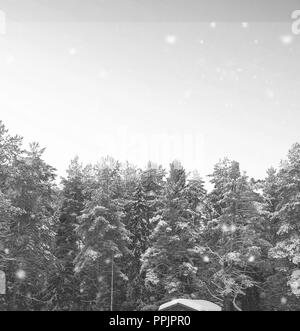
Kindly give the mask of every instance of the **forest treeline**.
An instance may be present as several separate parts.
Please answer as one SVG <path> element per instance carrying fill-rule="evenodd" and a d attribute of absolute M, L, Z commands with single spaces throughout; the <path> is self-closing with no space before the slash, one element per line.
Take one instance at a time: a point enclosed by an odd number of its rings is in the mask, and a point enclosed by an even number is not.
<path fill-rule="evenodd" d="M 25 150 L 21 138 L 10 134 L 0 121 L 0 269 L 6 273 L 6 295 L 0 295 L 0 310 L 156 310 L 160 304 L 174 298 L 202 299 L 211 301 L 222 306 L 224 310 L 300 310 L 300 144 L 294 144 L 278 169 L 269 169 L 264 180 L 249 179 L 240 169 L 238 162 L 225 159 L 216 164 L 209 178 L 213 189 L 207 193 L 203 180 L 198 173 L 187 173 L 179 161 L 174 161 L 167 170 L 150 162 L 143 170 L 129 164 L 122 164 L 110 157 L 100 160 L 96 165 L 82 165 L 77 157 L 72 161 L 65 177 L 58 183 L 55 169 L 43 160 L 43 149 L 35 143 Z"/>

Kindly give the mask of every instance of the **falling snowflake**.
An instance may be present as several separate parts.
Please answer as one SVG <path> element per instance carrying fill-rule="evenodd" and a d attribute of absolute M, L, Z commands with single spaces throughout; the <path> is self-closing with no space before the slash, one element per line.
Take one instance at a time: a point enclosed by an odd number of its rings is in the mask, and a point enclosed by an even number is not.
<path fill-rule="evenodd" d="M 17 270 L 16 275 L 15 273 L 17 279 L 24 280 L 26 277 L 26 272 L 22 269 L 18 269 L 20 270 Z"/>
<path fill-rule="evenodd" d="M 199 42 L 201 43 L 199 44 L 204 44 L 204 40 L 201 39 Z"/>
<path fill-rule="evenodd" d="M 286 305 L 287 303 L 287 298 L 286 297 L 282 297 L 281 299 L 281 303 L 282 305 Z"/>
<path fill-rule="evenodd" d="M 235 225 L 231 225 L 230 228 L 230 232 L 234 233 L 235 231 L 236 233 L 237 227 Z"/>
<path fill-rule="evenodd" d="M 223 224 L 221 230 L 222 228 L 222 232 L 226 233 L 230 231 L 230 228 L 225 224 Z"/>
<path fill-rule="evenodd" d="M 10 252 L 10 251 L 7 247 L 4 251 L 4 252 L 7 256 Z"/>
<path fill-rule="evenodd" d="M 256 256 L 252 255 L 248 258 L 248 262 L 253 263 L 255 261 L 255 257 Z"/>
<path fill-rule="evenodd" d="M 174 45 L 177 41 L 177 37 L 174 35 L 167 35 L 165 39 L 165 41 L 167 44 Z"/>
<path fill-rule="evenodd" d="M 242 28 L 247 29 L 249 27 L 249 23 L 247 22 L 242 22 L 241 26 L 242 24 Z"/>
<path fill-rule="evenodd" d="M 266 91 L 266 95 L 268 99 L 274 99 L 275 95 L 274 91 L 270 89 L 267 89 Z"/>
<path fill-rule="evenodd" d="M 209 26 L 211 27 L 209 28 L 215 29 L 217 24 L 215 23 L 217 22 L 211 22 Z"/>
<path fill-rule="evenodd" d="M 203 257 L 203 261 L 206 263 L 210 262 L 210 259 L 207 255 Z"/>
<path fill-rule="evenodd" d="M 111 258 L 110 260 L 109 258 L 105 260 L 106 265 L 107 264 L 110 264 L 111 262 Z"/>
<path fill-rule="evenodd" d="M 259 40 L 257 39 L 255 39 L 254 42 L 254 44 L 258 45 L 259 44 Z"/>
<path fill-rule="evenodd" d="M 105 278 L 103 276 L 99 276 L 97 279 L 100 284 L 103 280 Z"/>
<path fill-rule="evenodd" d="M 283 45 L 290 45 L 293 41 L 293 36 L 291 35 L 282 35 L 281 37 L 280 35 L 280 40 Z"/>
<path fill-rule="evenodd" d="M 71 48 L 69 49 L 69 53 L 71 56 L 75 56 L 77 54 L 77 50 L 75 48 Z"/>

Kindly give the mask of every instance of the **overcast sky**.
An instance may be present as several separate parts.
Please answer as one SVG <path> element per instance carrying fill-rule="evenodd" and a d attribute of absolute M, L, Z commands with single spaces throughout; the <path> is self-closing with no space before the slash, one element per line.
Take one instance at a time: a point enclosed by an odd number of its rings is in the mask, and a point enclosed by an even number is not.
<path fill-rule="evenodd" d="M 268 166 L 277 166 L 294 142 L 300 142 L 300 35 L 292 35 L 291 11 L 300 8 L 295 1 L 262 1 L 251 7 L 237 7 L 237 1 L 209 1 L 104 0 L 92 1 L 0 0 L 0 10 L 6 14 L 6 32 L 0 31 L 0 118 L 11 132 L 24 136 L 25 142 L 36 141 L 47 148 L 45 158 L 63 174 L 71 159 L 78 153 L 83 162 L 93 162 L 108 154 L 122 161 L 127 160 L 142 167 L 151 159 L 166 166 L 173 159 L 180 159 L 189 170 L 197 169 L 203 176 L 212 172 L 213 166 L 221 157 L 227 156 L 240 162 L 242 167 L 251 177 L 263 177 Z"/>

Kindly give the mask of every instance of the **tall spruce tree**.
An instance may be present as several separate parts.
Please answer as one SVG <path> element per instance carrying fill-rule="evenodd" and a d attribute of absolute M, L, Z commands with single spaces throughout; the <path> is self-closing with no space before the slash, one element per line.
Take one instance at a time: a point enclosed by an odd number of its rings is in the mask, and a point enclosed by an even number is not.
<path fill-rule="evenodd" d="M 56 267 L 55 258 L 53 254 L 54 234 L 54 225 L 56 221 L 56 193 L 54 189 L 54 169 L 43 161 L 42 157 L 44 150 L 40 148 L 38 144 L 31 144 L 29 151 L 25 151 L 14 159 L 12 166 L 13 169 L 7 179 L 7 194 L 12 206 L 21 212 L 14 216 L 9 226 L 9 242 L 7 243 L 11 258 L 10 262 L 7 269 L 7 300 L 9 309 L 13 310 L 36 309 L 41 309 L 47 305 L 43 297 L 43 293 L 47 285 L 51 271 Z"/>
<path fill-rule="evenodd" d="M 125 220 L 126 228 L 130 231 L 131 241 L 129 247 L 131 254 L 127 256 L 126 264 L 127 274 L 129 279 L 127 293 L 126 309 L 139 309 L 145 305 L 145 295 L 144 274 L 140 274 L 141 263 L 141 259 L 143 255 L 149 247 L 150 241 L 150 236 L 153 231 L 154 227 L 152 220 L 156 214 L 161 200 L 161 196 L 164 185 L 164 179 L 165 173 L 163 169 L 149 162 L 145 171 L 139 171 L 135 179 L 135 184 L 130 186 L 135 188 L 127 191 L 125 209 Z"/>
<path fill-rule="evenodd" d="M 128 200 L 125 206 L 126 229 L 130 232 L 131 241 L 129 248 L 131 254 L 127 256 L 127 275 L 129 279 L 127 293 L 127 303 L 128 309 L 137 309 L 142 304 L 143 290 L 143 279 L 140 274 L 141 262 L 141 258 L 149 246 L 149 241 L 151 233 L 151 225 L 149 217 L 151 212 L 151 208 L 147 200 L 147 196 L 141 183 L 139 182 L 130 200 Z"/>
<path fill-rule="evenodd" d="M 127 277 L 122 270 L 122 259 L 128 252 L 129 234 L 123 222 L 124 215 L 123 211 L 122 188 L 120 173 L 120 164 L 110 159 L 106 159 L 95 168 L 95 188 L 91 193 L 91 200 L 86 202 L 82 215 L 79 219 L 80 223 L 78 231 L 82 244 L 81 249 L 76 259 L 76 270 L 81 280 L 81 285 L 82 300 L 88 303 L 87 309 L 100 310 L 120 309 L 126 296 Z"/>
<path fill-rule="evenodd" d="M 173 162 L 170 167 L 170 171 L 162 198 L 161 203 L 161 207 L 155 219 L 156 226 L 151 237 L 151 246 L 145 253 L 142 258 L 142 266 L 141 271 L 145 273 L 145 286 L 147 290 L 148 302 L 148 306 L 144 310 L 175 297 L 191 297 L 197 289 L 199 285 L 197 274 L 198 270 L 197 263 L 194 259 L 194 251 L 197 250 L 197 244 L 199 240 L 200 218 L 192 207 L 194 201 L 190 202 L 186 193 L 187 185 L 186 175 L 185 171 L 179 162 Z"/>
<path fill-rule="evenodd" d="M 58 268 L 52 275 L 48 290 L 48 294 L 52 299 L 52 310 L 76 310 L 80 309 L 80 285 L 79 280 L 75 272 L 75 266 L 74 261 L 79 251 L 79 238 L 77 233 L 78 219 L 84 207 L 84 203 L 85 199 L 84 194 L 84 181 L 83 168 L 77 156 L 71 163 L 67 172 L 67 178 L 62 179 L 63 188 L 60 196 L 61 202 L 61 206 L 59 212 L 59 219 L 56 226 L 55 248 L 54 252 L 58 262 Z"/>
<path fill-rule="evenodd" d="M 275 261 L 275 267 L 276 273 L 275 278 L 281 287 L 280 293 L 281 299 L 281 309 L 287 309 L 298 310 L 300 301 L 300 222 L 299 224 L 300 211 L 300 144 L 294 144 L 288 154 L 288 159 L 282 163 L 280 171 L 278 172 L 279 192 L 278 196 L 279 200 L 272 215 L 273 227 L 276 232 L 276 239 L 273 247 L 269 253 L 269 257 Z M 277 295 L 277 303 L 280 298 Z"/>
<path fill-rule="evenodd" d="M 210 265 L 211 276 L 208 280 L 211 293 L 223 299 L 225 310 L 254 310 L 259 308 L 259 295 L 256 287 L 261 279 L 257 267 L 261 261 L 262 257 L 261 246 L 261 239 L 258 234 L 262 221 L 255 203 L 259 201 L 259 196 L 253 190 L 246 176 L 240 173 L 239 163 L 225 159 L 215 166 L 214 172 L 211 176 L 211 183 L 215 186 L 209 196 L 209 203 L 211 210 L 211 219 L 206 225 L 204 240 L 206 249 L 207 259 Z"/>

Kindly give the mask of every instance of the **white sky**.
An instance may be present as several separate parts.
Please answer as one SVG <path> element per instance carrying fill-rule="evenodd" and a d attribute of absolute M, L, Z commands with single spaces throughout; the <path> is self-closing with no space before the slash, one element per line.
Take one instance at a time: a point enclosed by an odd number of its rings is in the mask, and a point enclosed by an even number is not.
<path fill-rule="evenodd" d="M 223 156 L 238 160 L 250 176 L 263 177 L 267 168 L 280 162 L 293 142 L 300 141 L 300 37 L 291 33 L 291 21 L 281 22 L 226 22 L 222 21 L 192 22 L 91 22 L 69 21 L 66 13 L 49 7 L 48 1 L 31 1 L 28 13 L 38 3 L 46 12 L 57 11 L 62 19 L 58 21 L 9 20 L 10 14 L 15 14 L 12 7 L 7 13 L 7 27 L 5 35 L 0 35 L 0 118 L 11 132 L 24 136 L 25 142 L 36 141 L 47 148 L 45 159 L 63 175 L 71 159 L 78 154 L 83 162 L 94 162 L 108 154 L 122 161 L 126 160 L 143 167 L 149 159 L 166 165 L 173 159 L 180 159 L 189 170 L 196 168 L 204 176 L 212 172 L 213 166 Z"/>

